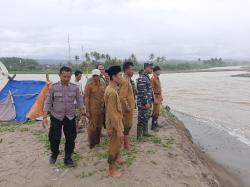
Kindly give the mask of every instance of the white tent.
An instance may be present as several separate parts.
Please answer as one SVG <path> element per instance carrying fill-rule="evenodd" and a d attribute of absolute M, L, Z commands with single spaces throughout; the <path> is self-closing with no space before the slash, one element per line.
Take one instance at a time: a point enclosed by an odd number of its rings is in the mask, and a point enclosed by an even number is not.
<path fill-rule="evenodd" d="M 9 80 L 8 78 L 9 74 L 7 69 L 4 64 L 0 61 L 0 92 L 8 82 Z"/>
<path fill-rule="evenodd" d="M 8 76 L 9 78 L 9 73 L 7 69 L 4 64 L 0 61 L 0 92 L 4 87 L 8 82 L 9 80 Z"/>

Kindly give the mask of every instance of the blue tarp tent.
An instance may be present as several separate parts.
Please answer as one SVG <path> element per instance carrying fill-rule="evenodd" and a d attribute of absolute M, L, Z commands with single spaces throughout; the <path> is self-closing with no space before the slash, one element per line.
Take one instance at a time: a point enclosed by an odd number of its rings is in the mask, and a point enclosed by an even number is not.
<path fill-rule="evenodd" d="M 14 102 L 16 113 L 16 121 L 20 122 L 24 122 L 27 120 L 26 115 L 30 110 L 33 105 L 37 99 L 38 96 L 45 85 L 47 83 L 44 81 L 32 81 L 28 80 L 22 81 L 10 80 L 5 87 L 1 90 L 0 95 L 0 100 L 2 100 L 8 96 L 11 91 Z"/>

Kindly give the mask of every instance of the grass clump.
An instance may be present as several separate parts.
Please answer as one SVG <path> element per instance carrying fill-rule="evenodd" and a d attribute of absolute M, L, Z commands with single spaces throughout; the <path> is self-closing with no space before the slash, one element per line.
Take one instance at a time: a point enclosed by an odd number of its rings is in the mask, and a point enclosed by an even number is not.
<path fill-rule="evenodd" d="M 89 177 L 94 175 L 96 173 L 94 171 L 88 172 L 82 171 L 81 174 L 75 176 L 78 178 L 84 178 Z"/>
<path fill-rule="evenodd" d="M 18 129 L 20 126 L 20 124 L 15 122 L 0 122 L 0 133 L 5 132 L 15 132 L 17 128 Z"/>
<path fill-rule="evenodd" d="M 170 107 L 166 106 L 165 108 L 162 106 L 161 105 L 160 115 L 174 121 L 175 120 L 177 119 L 175 115 L 172 113 L 171 114 L 171 110 Z"/>
<path fill-rule="evenodd" d="M 153 136 L 154 137 L 150 137 L 146 139 L 148 140 L 155 144 L 162 146 L 166 148 L 171 148 L 171 146 L 175 143 L 175 139 L 172 137 L 167 137 L 161 138 Z"/>
<path fill-rule="evenodd" d="M 108 158 L 108 152 L 107 151 L 103 151 L 96 154 L 96 155 L 99 160 L 106 159 Z"/>

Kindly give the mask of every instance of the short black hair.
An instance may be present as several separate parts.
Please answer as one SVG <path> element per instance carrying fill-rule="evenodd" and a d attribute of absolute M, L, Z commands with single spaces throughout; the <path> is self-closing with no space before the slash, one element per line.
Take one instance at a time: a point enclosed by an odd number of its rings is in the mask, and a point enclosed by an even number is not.
<path fill-rule="evenodd" d="M 96 69 L 98 69 L 98 68 L 101 64 L 104 68 L 104 65 L 101 63 L 99 63 L 96 65 Z"/>
<path fill-rule="evenodd" d="M 124 64 L 123 65 L 123 69 L 124 73 L 127 69 L 129 69 L 130 66 L 134 66 L 133 62 L 129 60 L 125 60 Z"/>
<path fill-rule="evenodd" d="M 142 69 L 138 71 L 138 73 L 139 75 L 143 73 L 144 70 Z"/>
<path fill-rule="evenodd" d="M 157 71 L 161 70 L 159 66 L 154 66 L 153 70 L 154 72 Z"/>
<path fill-rule="evenodd" d="M 76 70 L 74 74 L 76 75 L 74 76 L 82 75 L 83 74 L 82 71 L 78 70 Z"/>
<path fill-rule="evenodd" d="M 119 73 L 121 72 L 121 67 L 118 65 L 114 65 L 110 67 L 108 71 L 108 73 L 111 81 L 112 79 L 113 81 L 113 76 L 115 76 Z"/>
<path fill-rule="evenodd" d="M 65 72 L 69 72 L 72 73 L 72 69 L 70 67 L 64 66 L 62 67 L 61 67 L 59 72 L 60 72 L 61 75 L 63 71 Z"/>

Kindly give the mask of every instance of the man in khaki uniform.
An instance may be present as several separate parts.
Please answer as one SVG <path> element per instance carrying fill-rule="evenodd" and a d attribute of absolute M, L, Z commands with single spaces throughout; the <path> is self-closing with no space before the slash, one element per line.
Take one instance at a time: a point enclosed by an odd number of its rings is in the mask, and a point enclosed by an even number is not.
<path fill-rule="evenodd" d="M 151 129 L 155 131 L 159 131 L 158 130 L 157 128 L 161 128 L 162 126 L 158 124 L 158 119 L 160 112 L 160 107 L 163 100 L 162 95 L 161 85 L 159 77 L 160 75 L 160 68 L 159 66 L 155 66 L 153 69 L 153 77 L 151 79 L 152 86 L 154 94 L 153 115 L 152 113 L 152 125 Z"/>
<path fill-rule="evenodd" d="M 92 71 L 92 78 L 93 80 L 86 85 L 84 93 L 85 98 L 86 110 L 86 114 L 89 119 L 88 135 L 89 141 L 89 146 L 91 150 L 95 145 L 100 143 L 100 138 L 103 121 L 104 103 L 104 95 L 105 87 L 102 83 L 101 85 L 100 76 L 100 72 L 97 68 Z"/>
<path fill-rule="evenodd" d="M 134 70 L 134 65 L 132 62 L 128 61 L 125 61 L 123 65 L 123 69 L 124 73 L 122 82 L 120 86 L 119 97 L 120 95 L 120 100 L 122 105 L 123 115 L 124 135 L 124 148 L 128 150 L 130 150 L 130 147 L 128 139 L 129 132 L 132 126 L 133 122 L 133 113 L 135 106 L 135 97 L 133 92 L 133 88 L 131 84 L 131 77 L 133 76 Z"/>
<path fill-rule="evenodd" d="M 109 77 L 108 73 L 107 73 L 103 64 L 99 63 L 96 67 L 96 69 L 99 69 L 101 73 L 100 78 L 100 79 L 103 85 L 104 83 L 105 87 L 105 88 L 108 86 L 109 82 Z M 105 117 L 105 111 L 103 114 L 103 120 L 104 118 L 103 122 L 103 126 L 106 130 Z M 105 137 L 105 135 L 103 134 L 100 135 Z M 104 107 L 105 109 L 105 106 Z"/>
<path fill-rule="evenodd" d="M 118 159 L 119 155 L 120 147 L 123 142 L 124 138 L 124 129 L 122 121 L 122 109 L 119 96 L 118 93 L 119 85 L 121 84 L 122 78 L 121 67 L 119 66 L 111 66 L 108 71 L 110 78 L 110 82 L 108 87 L 106 88 L 104 97 L 106 110 L 106 119 L 107 131 L 110 139 L 108 153 L 109 173 L 108 171 L 109 176 L 115 177 L 119 177 L 122 175 L 115 168 L 115 163 L 120 164 L 124 163 L 123 162 L 123 161 Z"/>
<path fill-rule="evenodd" d="M 107 87 L 109 83 L 109 79 L 107 79 L 106 75 L 106 71 L 104 65 L 102 64 L 98 64 L 96 67 L 96 69 L 100 70 L 101 74 L 100 75 L 100 79 L 104 82 Z"/>

